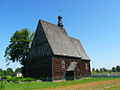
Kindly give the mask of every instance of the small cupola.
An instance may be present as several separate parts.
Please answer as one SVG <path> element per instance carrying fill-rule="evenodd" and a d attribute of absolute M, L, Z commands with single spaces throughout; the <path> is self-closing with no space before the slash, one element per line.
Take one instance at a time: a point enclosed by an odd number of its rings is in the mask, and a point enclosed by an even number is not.
<path fill-rule="evenodd" d="M 63 28 L 64 27 L 62 21 L 62 16 L 58 16 L 58 24 L 57 25 L 61 28 Z"/>

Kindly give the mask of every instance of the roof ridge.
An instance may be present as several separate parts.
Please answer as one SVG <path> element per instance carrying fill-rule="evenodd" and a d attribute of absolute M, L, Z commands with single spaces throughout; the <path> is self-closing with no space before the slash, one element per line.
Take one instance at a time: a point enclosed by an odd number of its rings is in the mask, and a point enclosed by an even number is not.
<path fill-rule="evenodd" d="M 80 40 L 76 38 L 69 36 L 69 38 L 76 40 L 78 40 L 80 43 Z"/>
<path fill-rule="evenodd" d="M 40 19 L 38 20 L 41 21 L 42 21 L 50 24 L 55 26 L 60 27 L 56 24 L 54 24 L 44 20 Z"/>

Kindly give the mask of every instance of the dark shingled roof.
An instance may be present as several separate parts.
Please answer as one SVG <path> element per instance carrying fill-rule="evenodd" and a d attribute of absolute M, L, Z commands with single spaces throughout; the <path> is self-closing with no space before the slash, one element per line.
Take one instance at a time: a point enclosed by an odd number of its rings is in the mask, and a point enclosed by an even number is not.
<path fill-rule="evenodd" d="M 49 44 L 54 55 L 66 56 L 73 57 L 81 58 L 86 60 L 90 60 L 90 59 L 85 52 L 79 40 L 78 40 L 74 38 L 69 37 L 66 32 L 64 28 L 60 28 L 60 27 L 56 25 L 43 20 L 40 20 L 40 23 L 42 27 L 44 32 Z"/>

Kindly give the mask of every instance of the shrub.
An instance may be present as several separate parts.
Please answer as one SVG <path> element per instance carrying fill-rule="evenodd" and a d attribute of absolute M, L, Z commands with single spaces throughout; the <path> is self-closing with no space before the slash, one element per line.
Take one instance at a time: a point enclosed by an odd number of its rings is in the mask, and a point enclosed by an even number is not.
<path fill-rule="evenodd" d="M 9 77 L 8 76 L 7 81 L 35 81 L 37 79 L 31 78 L 19 77 Z"/>
<path fill-rule="evenodd" d="M 0 84 L 0 90 L 1 90 L 5 89 L 6 83 L 6 81 L 1 81 Z"/>

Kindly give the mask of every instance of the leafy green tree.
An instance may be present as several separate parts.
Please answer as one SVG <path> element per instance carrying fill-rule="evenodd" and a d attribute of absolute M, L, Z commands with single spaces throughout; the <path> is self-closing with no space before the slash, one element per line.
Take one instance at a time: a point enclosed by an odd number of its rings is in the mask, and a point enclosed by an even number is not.
<path fill-rule="evenodd" d="M 20 62 L 22 66 L 22 72 L 25 77 L 26 64 L 27 56 L 29 52 L 30 48 L 30 45 L 32 41 L 32 39 L 34 35 L 34 33 L 32 33 L 26 28 L 19 31 L 16 31 L 10 39 L 10 43 L 6 49 L 5 54 L 6 59 L 8 63 L 7 64 L 8 66 L 11 61 L 14 62 Z"/>
<path fill-rule="evenodd" d="M 108 71 L 104 66 L 103 68 L 103 72 L 107 72 Z"/>
<path fill-rule="evenodd" d="M 2 76 L 6 77 L 7 75 L 7 71 L 6 70 L 2 70 Z"/>
<path fill-rule="evenodd" d="M 20 68 L 16 68 L 15 72 L 22 72 L 22 69 Z"/>
<path fill-rule="evenodd" d="M 99 71 L 102 72 L 103 72 L 103 69 L 101 67 Z"/>
<path fill-rule="evenodd" d="M 114 67 L 113 66 L 111 71 L 113 72 L 116 72 L 116 68 Z"/>
<path fill-rule="evenodd" d="M 13 72 L 12 68 L 8 68 L 7 71 L 7 75 L 12 75 L 13 73 Z"/>
<path fill-rule="evenodd" d="M 2 69 L 0 69 L 0 76 L 2 76 Z"/>
<path fill-rule="evenodd" d="M 96 68 L 96 72 L 99 72 L 98 68 L 97 70 Z"/>
<path fill-rule="evenodd" d="M 92 68 L 92 72 L 95 72 L 95 68 Z"/>
<path fill-rule="evenodd" d="M 120 66 L 118 64 L 116 67 L 116 71 L 119 72 L 120 72 Z"/>

